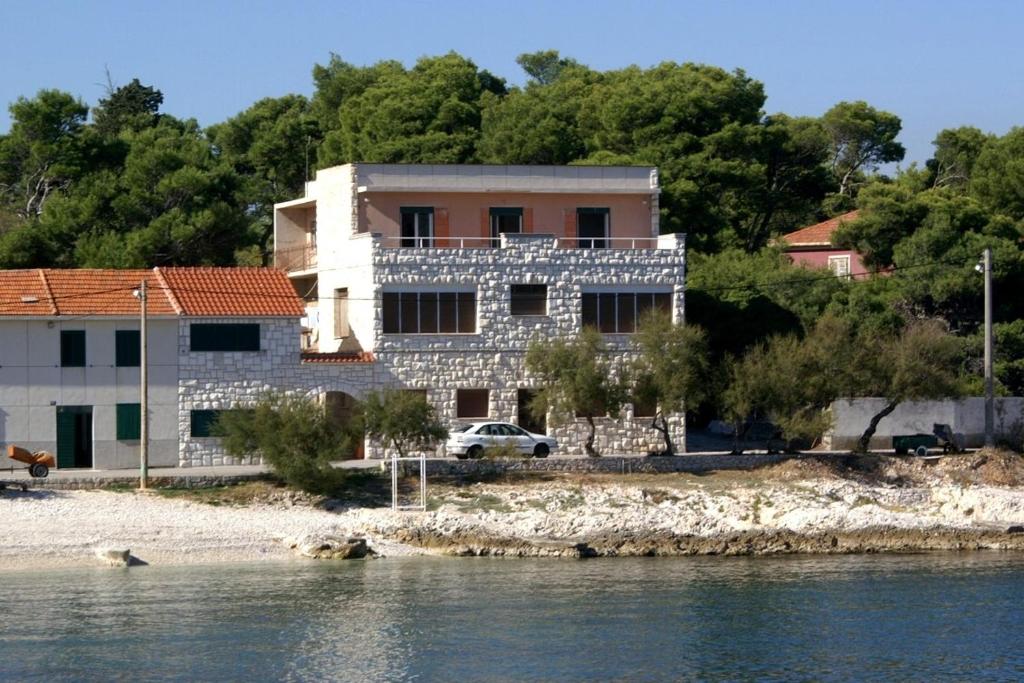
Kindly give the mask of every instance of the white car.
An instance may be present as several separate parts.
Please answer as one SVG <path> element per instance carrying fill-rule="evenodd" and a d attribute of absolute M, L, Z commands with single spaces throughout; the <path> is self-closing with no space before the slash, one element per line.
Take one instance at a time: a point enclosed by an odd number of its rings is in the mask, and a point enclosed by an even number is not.
<path fill-rule="evenodd" d="M 446 446 L 447 452 L 461 459 L 481 457 L 485 448 L 512 445 L 518 452 L 540 458 L 546 457 L 557 449 L 557 440 L 548 436 L 529 432 L 516 425 L 502 422 L 475 422 L 454 426 L 450 431 Z"/>

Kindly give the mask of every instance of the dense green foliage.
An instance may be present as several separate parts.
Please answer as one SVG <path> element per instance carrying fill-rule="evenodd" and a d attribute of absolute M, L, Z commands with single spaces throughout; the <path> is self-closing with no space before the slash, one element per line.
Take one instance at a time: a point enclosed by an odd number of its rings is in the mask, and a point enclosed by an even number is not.
<path fill-rule="evenodd" d="M 826 312 L 877 335 L 894 335 L 913 320 L 937 319 L 963 339 L 968 368 L 978 369 L 982 280 L 973 268 L 985 246 L 994 249 L 997 335 L 996 370 L 999 392 L 1024 394 L 1024 299 L 1015 295 L 1024 288 L 1024 127 L 998 136 L 967 126 L 936 132 L 933 157 L 922 166 L 879 174 L 903 158 L 899 116 L 861 101 L 839 102 L 816 118 L 765 111 L 766 86 L 744 73 L 701 64 L 668 62 L 600 71 L 548 49 L 518 57 L 527 82 L 516 87 L 456 53 L 424 57 L 410 67 L 393 60 L 357 67 L 335 55 L 312 68 L 313 94 L 263 99 L 228 120 L 206 128 L 163 111 L 159 84 L 112 85 L 92 109 L 64 91 L 44 90 L 10 104 L 12 127 L 0 137 L 0 267 L 63 266 L 227 265 L 267 262 L 274 202 L 301 195 L 303 182 L 318 168 L 348 162 L 579 164 L 650 164 L 660 169 L 662 231 L 688 233 L 689 257 L 688 321 L 704 327 L 715 366 L 776 335 L 805 336 Z M 852 282 L 793 266 L 774 242 L 783 233 L 855 208 L 861 213 L 838 232 L 836 242 L 859 250 L 869 267 L 889 274 Z M 720 408 L 713 394 L 700 409 L 708 415 Z"/>
<path fill-rule="evenodd" d="M 288 484 L 311 493 L 335 496 L 343 491 L 349 471 L 331 466 L 333 462 L 351 457 L 357 426 L 335 424 L 322 403 L 309 399 L 291 396 L 273 395 L 262 400 L 251 409 L 226 411 L 220 415 L 214 431 L 223 438 L 223 445 L 229 454 L 236 457 L 259 456 Z"/>

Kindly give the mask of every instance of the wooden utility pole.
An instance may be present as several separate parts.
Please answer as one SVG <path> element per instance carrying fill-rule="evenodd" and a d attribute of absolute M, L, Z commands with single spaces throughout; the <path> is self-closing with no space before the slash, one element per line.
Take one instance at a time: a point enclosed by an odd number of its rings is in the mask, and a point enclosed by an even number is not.
<path fill-rule="evenodd" d="M 139 289 L 140 309 L 140 460 L 140 489 L 148 489 L 148 448 L 149 444 L 148 405 L 148 356 L 147 333 L 147 282 L 143 280 Z"/>

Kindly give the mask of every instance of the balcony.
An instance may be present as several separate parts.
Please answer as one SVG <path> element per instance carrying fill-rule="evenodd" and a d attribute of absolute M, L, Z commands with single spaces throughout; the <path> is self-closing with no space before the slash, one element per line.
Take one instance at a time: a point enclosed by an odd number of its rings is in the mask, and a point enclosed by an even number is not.
<path fill-rule="evenodd" d="M 377 236 L 382 247 L 387 248 L 454 249 L 485 249 L 502 248 L 514 243 L 525 241 L 543 241 L 549 246 L 559 249 L 655 249 L 675 248 L 676 240 L 675 235 L 665 235 L 658 237 L 559 237 L 549 233 L 504 233 L 497 238 L 473 236 L 463 237 L 450 236 L 444 237 L 403 237 Z"/>
<path fill-rule="evenodd" d="M 289 273 L 297 273 L 315 270 L 317 265 L 317 249 L 315 245 L 307 245 L 299 247 L 276 249 L 274 253 L 274 266 Z"/>

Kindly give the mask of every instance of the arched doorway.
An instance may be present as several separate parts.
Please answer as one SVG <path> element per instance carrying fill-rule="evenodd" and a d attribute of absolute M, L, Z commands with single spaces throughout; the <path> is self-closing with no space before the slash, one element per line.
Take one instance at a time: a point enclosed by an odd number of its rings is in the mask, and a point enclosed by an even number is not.
<path fill-rule="evenodd" d="M 349 426 L 356 412 L 359 401 L 349 394 L 341 391 L 327 391 L 324 398 L 328 419 L 339 428 L 345 428 Z M 361 434 L 356 439 L 355 447 L 350 456 L 355 459 L 365 459 L 365 449 L 364 444 L 365 440 Z"/>

